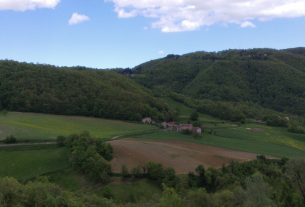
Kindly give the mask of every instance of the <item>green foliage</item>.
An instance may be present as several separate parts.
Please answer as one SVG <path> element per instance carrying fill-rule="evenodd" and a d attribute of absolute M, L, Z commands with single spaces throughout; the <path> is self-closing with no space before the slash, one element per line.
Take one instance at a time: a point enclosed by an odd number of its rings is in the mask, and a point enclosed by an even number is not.
<path fill-rule="evenodd" d="M 300 115 L 305 115 L 305 84 L 305 72 L 304 68 L 305 64 L 305 58 L 303 54 L 304 50 L 286 50 L 255 49 L 251 50 L 231 50 L 214 53 L 199 52 L 188 54 L 182 56 L 168 57 L 161 59 L 148 62 L 136 67 L 133 72 L 133 79 L 139 83 L 150 88 L 158 88 L 184 94 L 191 97 L 206 100 L 232 102 L 249 102 L 267 108 L 273 109 L 280 112 L 287 112 Z"/>
<path fill-rule="evenodd" d="M 156 207 L 184 207 L 185 205 L 181 197 L 177 194 L 173 188 L 169 188 L 165 186 L 164 185 L 164 189 L 160 202 Z"/>
<path fill-rule="evenodd" d="M 111 171 L 111 167 L 107 160 L 110 161 L 112 158 L 112 153 L 113 151 L 111 145 L 106 143 L 100 139 L 96 139 L 92 138 L 88 132 L 85 132 L 79 135 L 72 135 L 65 138 L 61 138 L 63 145 L 69 147 L 70 155 L 70 161 L 73 168 L 82 173 L 86 175 L 91 179 L 95 181 L 105 183 L 109 182 L 110 178 Z"/>
<path fill-rule="evenodd" d="M 128 169 L 126 165 L 122 165 L 121 174 L 124 180 L 125 179 L 129 177 L 130 177 L 130 175 Z"/>
<path fill-rule="evenodd" d="M 197 111 L 193 111 L 190 116 L 190 120 L 193 121 L 198 121 L 199 117 L 199 115 Z"/>
<path fill-rule="evenodd" d="M 242 193 L 241 191 L 242 201 L 241 206 L 254 207 L 258 206 L 265 207 L 276 207 L 275 201 L 274 203 L 271 198 L 272 188 L 264 181 L 262 176 L 258 174 L 253 176 L 246 179 L 246 188 Z"/>
<path fill-rule="evenodd" d="M 7 137 L 6 137 L 4 141 L 2 141 L 6 144 L 13 144 L 17 143 L 17 138 L 12 135 L 11 135 Z"/>
<path fill-rule="evenodd" d="M 22 188 L 21 184 L 16 180 L 15 179 L 6 177 L 7 178 L 0 179 L 0 206 L 5 207 L 11 207 L 18 206 L 19 201 L 21 200 L 22 196 L 21 188 Z"/>
<path fill-rule="evenodd" d="M 41 207 L 110 207 L 114 206 L 111 201 L 102 197 L 97 197 L 95 194 L 91 195 L 76 195 L 70 192 L 64 190 L 58 186 L 47 181 L 38 181 L 30 182 L 26 184 L 21 184 L 16 180 L 12 178 L 2 178 L 0 181 L 0 207 L 35 207 L 33 206 Z"/>
<path fill-rule="evenodd" d="M 164 169 L 162 165 L 158 163 L 156 163 L 150 162 L 146 164 L 145 169 L 144 176 L 151 180 L 155 182 L 159 185 L 161 186 L 163 184 L 169 187 L 174 187 L 178 184 L 179 180 L 175 173 L 175 170 L 171 168 L 168 168 Z"/>
<path fill-rule="evenodd" d="M 54 66 L 29 64 L 10 61 L 0 61 L 0 104 L 4 109 L 12 111 L 34 112 L 45 113 L 71 115 L 78 115 L 138 121 L 143 117 L 151 116 L 156 120 L 163 119 L 165 114 L 170 113 L 165 104 L 152 96 L 150 92 L 127 78 L 112 71 L 106 70 L 96 70 L 76 67 L 74 68 L 58 68 Z"/>
<path fill-rule="evenodd" d="M 288 120 L 283 117 L 278 116 L 274 115 L 272 116 L 267 116 L 263 119 L 266 121 L 267 125 L 271 126 L 286 127 L 288 126 Z"/>
<path fill-rule="evenodd" d="M 289 161 L 286 166 L 287 171 L 286 172 L 287 176 L 291 179 L 292 183 L 296 186 L 300 193 L 303 199 L 304 204 L 305 202 L 305 159 L 295 159 Z"/>
<path fill-rule="evenodd" d="M 65 145 L 65 139 L 67 139 L 63 136 L 58 136 L 56 140 L 57 145 L 60 147 L 66 146 Z"/>
<path fill-rule="evenodd" d="M 304 126 L 302 126 L 298 123 L 291 121 L 293 122 L 289 122 L 288 129 L 289 132 L 300 134 L 305 134 L 305 130 Z"/>

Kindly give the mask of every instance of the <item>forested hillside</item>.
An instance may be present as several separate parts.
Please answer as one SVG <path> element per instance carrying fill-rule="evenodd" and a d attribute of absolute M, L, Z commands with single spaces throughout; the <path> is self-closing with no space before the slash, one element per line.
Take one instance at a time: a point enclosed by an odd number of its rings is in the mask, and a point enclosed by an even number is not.
<path fill-rule="evenodd" d="M 136 67 L 132 71 L 132 77 L 139 83 L 149 88 L 169 90 L 189 96 L 197 99 L 218 101 L 239 102 L 255 104 L 281 112 L 301 115 L 305 116 L 305 48 L 295 48 L 284 50 L 261 49 L 245 50 L 231 50 L 215 53 L 199 52 L 188 54 L 182 56 L 174 55 L 169 55 L 165 58 L 148 62 Z"/>
<path fill-rule="evenodd" d="M 75 68 L 62 68 L 46 65 L 40 65 L 21 63 L 10 61 L 0 61 L 0 108 L 13 111 L 34 112 L 73 115 L 82 115 L 117 119 L 130 120 L 139 120 L 143 117 L 147 116 L 151 116 L 157 119 L 162 119 L 170 115 L 169 110 L 166 105 L 152 96 L 146 89 L 125 77 L 112 71 L 96 70 L 77 67 Z"/>

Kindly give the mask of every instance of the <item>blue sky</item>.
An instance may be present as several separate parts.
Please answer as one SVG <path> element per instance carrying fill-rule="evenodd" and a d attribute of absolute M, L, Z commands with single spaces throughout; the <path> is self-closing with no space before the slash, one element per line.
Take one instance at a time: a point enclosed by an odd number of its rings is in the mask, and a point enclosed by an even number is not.
<path fill-rule="evenodd" d="M 188 1 L 194 3 L 189 6 L 187 0 L 181 5 L 174 1 L 170 0 L 164 6 L 164 1 L 158 0 L 145 1 L 148 5 L 139 0 L 135 1 L 121 0 L 106 1 L 100 0 L 41 0 L 41 5 L 32 5 L 32 0 L 0 0 L 0 59 L 10 59 L 29 62 L 69 66 L 78 65 L 100 68 L 127 67 L 132 67 L 149 60 L 159 58 L 169 54 L 182 54 L 197 51 L 217 51 L 226 49 L 267 47 L 280 49 L 285 48 L 305 46 L 305 9 L 299 7 L 303 2 L 299 1 L 300 5 L 286 4 L 293 1 L 276 0 L 283 3 L 276 8 L 271 6 L 267 17 L 265 10 L 259 13 L 252 13 L 247 15 L 240 11 L 243 7 L 239 8 L 233 7 L 231 12 L 221 10 L 222 6 L 195 4 L 196 0 Z M 68 23 L 73 13 L 78 15 L 73 25 Z M 254 3 L 258 0 L 252 0 L 253 7 L 264 7 Z M 287 15 L 283 9 L 277 13 L 278 8 L 288 8 Z M 11 1 L 10 4 L 5 4 L 6 1 Z M 222 5 L 227 8 L 232 5 Z M 291 12 L 297 15 L 291 16 Z M 53 1 L 55 4 L 48 4 Z M 188 9 L 193 9 L 189 13 Z"/>

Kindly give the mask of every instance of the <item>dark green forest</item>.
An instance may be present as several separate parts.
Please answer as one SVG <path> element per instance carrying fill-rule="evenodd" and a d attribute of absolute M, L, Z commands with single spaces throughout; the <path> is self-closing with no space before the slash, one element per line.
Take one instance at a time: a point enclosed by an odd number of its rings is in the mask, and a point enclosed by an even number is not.
<path fill-rule="evenodd" d="M 171 114 L 167 106 L 161 101 L 153 97 L 148 90 L 129 79 L 112 71 L 106 70 L 97 70 L 79 67 L 69 68 L 64 68 L 47 65 L 41 65 L 13 62 L 15 61 L 0 61 L 0 108 L 12 111 L 31 112 L 70 115 L 78 115 L 100 117 L 106 118 L 139 121 L 142 117 L 150 116 L 156 119 L 163 119 Z"/>
<path fill-rule="evenodd" d="M 201 52 L 192 53 L 181 56 L 175 55 L 169 55 L 164 58 L 148 62 L 131 69 L 100 70 L 81 67 L 72 68 L 22 63 L 11 61 L 0 61 L 0 108 L 15 111 L 73 115 L 82 115 L 127 120 L 139 120 L 144 117 L 150 116 L 157 120 L 167 120 L 175 118 L 175 111 L 169 108 L 159 97 L 166 96 L 195 108 L 200 112 L 209 114 L 226 120 L 241 121 L 247 118 L 266 119 L 267 115 L 276 116 L 275 112 L 305 116 L 305 48 L 296 48 L 284 50 L 261 49 L 245 50 L 229 50 L 215 53 Z"/>
<path fill-rule="evenodd" d="M 294 49 L 280 50 L 264 49 L 242 50 L 229 50 L 215 53 L 201 52 L 192 53 L 181 56 L 175 55 L 169 55 L 164 58 L 148 62 L 138 66 L 131 70 L 129 75 L 139 83 L 149 88 L 157 90 L 170 90 L 196 99 L 240 103 L 245 103 L 255 105 L 285 113 L 300 115 L 305 116 L 305 48 L 296 48 Z"/>

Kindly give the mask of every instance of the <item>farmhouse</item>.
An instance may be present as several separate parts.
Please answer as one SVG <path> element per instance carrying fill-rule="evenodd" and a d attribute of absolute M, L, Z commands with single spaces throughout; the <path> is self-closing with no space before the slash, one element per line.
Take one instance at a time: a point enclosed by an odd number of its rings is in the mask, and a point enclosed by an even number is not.
<path fill-rule="evenodd" d="M 189 132 L 195 135 L 201 135 L 202 133 L 202 129 L 199 127 L 195 127 L 191 124 L 178 124 L 174 122 L 165 122 L 161 123 L 161 124 L 164 129 L 166 129 L 172 131 L 181 132 L 179 133 L 185 132 Z"/>
<path fill-rule="evenodd" d="M 174 122 L 165 122 L 161 123 L 161 124 L 164 129 L 167 129 L 173 131 L 177 131 L 179 126 Z"/>
<path fill-rule="evenodd" d="M 191 124 L 180 124 L 177 131 L 180 132 L 182 132 L 187 131 L 192 132 L 193 128 L 193 125 Z"/>

